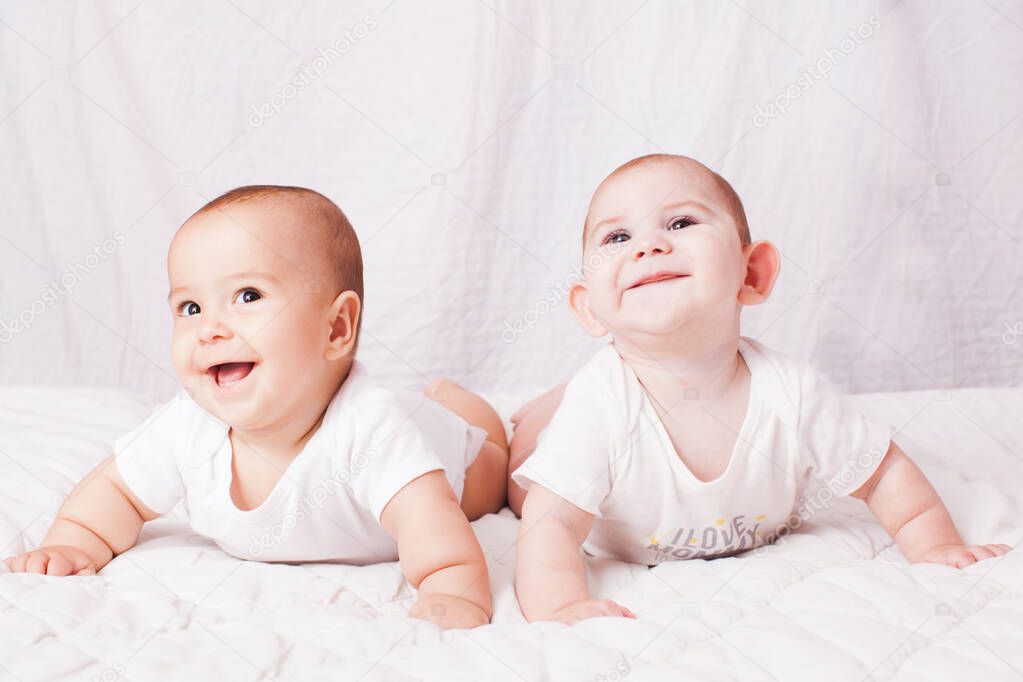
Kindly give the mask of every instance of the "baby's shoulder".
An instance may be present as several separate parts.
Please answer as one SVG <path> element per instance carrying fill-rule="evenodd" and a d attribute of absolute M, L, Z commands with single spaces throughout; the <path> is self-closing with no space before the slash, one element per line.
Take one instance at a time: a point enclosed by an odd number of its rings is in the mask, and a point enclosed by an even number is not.
<path fill-rule="evenodd" d="M 598 399 L 614 398 L 626 390 L 630 383 L 629 378 L 631 371 L 612 344 L 609 343 L 592 355 L 571 377 L 569 386 L 576 386 L 588 392 L 592 398 Z"/>
<path fill-rule="evenodd" d="M 223 441 L 228 431 L 228 426 L 201 407 L 191 396 L 186 389 L 181 388 L 171 399 L 155 406 L 147 419 L 132 431 L 120 437 L 115 445 L 115 451 L 137 450 L 146 452 L 148 456 L 160 452 L 174 457 L 180 465 L 187 466 L 194 464 L 194 460 L 208 457 Z"/>
<path fill-rule="evenodd" d="M 751 380 L 765 396 L 767 405 L 783 415 L 796 419 L 802 403 L 808 378 L 812 378 L 814 371 L 811 365 L 796 358 L 788 353 L 771 348 L 754 339 L 742 337 L 740 343 L 740 350 L 751 374 Z"/>
<path fill-rule="evenodd" d="M 566 387 L 561 404 L 569 404 L 573 413 L 584 416 L 586 423 L 592 426 L 597 425 L 624 436 L 639 424 L 642 389 L 635 374 L 611 343 L 598 351 L 572 375 Z"/>
<path fill-rule="evenodd" d="M 377 382 L 361 362 L 356 363 L 327 406 L 320 428 L 330 440 L 333 452 L 340 455 L 384 442 L 388 436 L 403 429 L 413 428 L 418 420 L 418 412 L 427 408 L 430 401 L 425 395 L 402 389 L 387 387 Z"/>

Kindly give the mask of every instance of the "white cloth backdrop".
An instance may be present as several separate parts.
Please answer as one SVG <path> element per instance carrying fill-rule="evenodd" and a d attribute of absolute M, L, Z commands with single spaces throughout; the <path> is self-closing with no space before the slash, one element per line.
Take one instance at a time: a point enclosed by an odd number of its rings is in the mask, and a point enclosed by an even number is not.
<path fill-rule="evenodd" d="M 744 312 L 744 333 L 813 362 L 847 389 L 858 391 L 1019 384 L 1023 374 L 1023 220 L 1023 4 L 1017 0 L 966 1 L 900 0 L 820 3 L 631 1 L 289 2 L 131 0 L 124 2 L 0 2 L 0 383 L 113 385 L 161 398 L 174 390 L 164 264 L 168 241 L 179 223 L 209 198 L 238 184 L 306 184 L 334 198 L 352 218 L 364 246 L 367 290 L 361 355 L 379 377 L 396 385 L 421 386 L 425 378 L 445 374 L 481 391 L 505 391 L 565 381 L 598 344 L 579 329 L 561 293 L 577 262 L 580 223 L 590 192 L 602 176 L 627 158 L 659 150 L 693 155 L 729 177 L 745 200 L 755 238 L 770 238 L 784 253 L 782 276 L 769 303 Z"/>

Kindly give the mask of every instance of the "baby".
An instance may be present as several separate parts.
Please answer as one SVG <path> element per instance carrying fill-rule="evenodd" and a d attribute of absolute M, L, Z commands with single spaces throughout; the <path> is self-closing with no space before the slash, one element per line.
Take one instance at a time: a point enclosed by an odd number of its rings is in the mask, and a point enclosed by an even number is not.
<path fill-rule="evenodd" d="M 72 490 L 40 547 L 5 561 L 12 571 L 59 575 L 90 575 L 136 543 L 143 523 L 166 513 L 183 500 L 192 528 L 238 558 L 283 562 L 331 561 L 358 564 L 400 560 L 404 575 L 419 592 L 410 614 L 445 627 L 471 627 L 489 622 L 492 611 L 486 563 L 469 521 L 504 507 L 508 452 L 503 423 L 488 403 L 452 382 L 438 379 L 427 388 L 427 397 L 379 387 L 356 357 L 363 299 L 362 259 L 357 236 L 341 209 L 320 193 L 298 187 L 254 186 L 232 190 L 201 208 L 176 232 L 168 256 L 173 363 L 184 390 L 115 443 L 114 452 Z"/>
<path fill-rule="evenodd" d="M 729 555 L 767 543 L 789 530 L 797 500 L 811 483 L 826 484 L 834 494 L 861 498 L 911 562 L 937 562 L 959 567 L 1009 551 L 1006 545 L 965 545 L 937 493 L 914 462 L 892 440 L 893 428 L 865 419 L 821 374 L 738 333 L 741 308 L 767 300 L 780 268 L 779 252 L 767 241 L 752 242 L 742 203 L 728 182 L 698 162 L 685 157 L 658 154 L 634 159 L 614 171 L 595 189 L 583 228 L 583 278 L 570 289 L 570 306 L 588 334 L 612 338 L 568 382 L 524 406 L 513 418 L 509 490 L 511 508 L 522 517 L 517 544 L 516 591 L 526 619 L 571 622 L 595 616 L 635 616 L 615 601 L 590 599 L 580 547 L 592 555 L 651 565 L 667 560 Z"/>

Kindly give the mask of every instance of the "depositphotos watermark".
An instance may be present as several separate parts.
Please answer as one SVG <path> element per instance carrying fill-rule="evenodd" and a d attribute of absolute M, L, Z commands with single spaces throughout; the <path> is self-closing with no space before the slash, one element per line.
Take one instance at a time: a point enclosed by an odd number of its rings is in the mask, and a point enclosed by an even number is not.
<path fill-rule="evenodd" d="M 888 452 L 873 444 L 868 450 L 854 458 L 850 458 L 844 467 L 809 497 L 804 499 L 795 512 L 768 537 L 766 542 L 756 547 L 754 552 L 758 557 L 766 554 L 769 546 L 782 544 L 792 532 L 819 513 L 829 508 L 833 499 L 838 495 L 837 491 L 845 488 L 864 472 L 875 470 Z"/>
<path fill-rule="evenodd" d="M 1008 322 L 1003 323 L 1005 330 L 1002 335 L 1002 340 L 1004 344 L 1010 346 L 1015 344 L 1020 337 L 1023 337 L 1023 319 L 1021 319 L 1012 324 Z"/>
<path fill-rule="evenodd" d="M 90 676 L 90 682 L 113 682 L 126 675 L 127 670 L 124 664 L 119 661 L 115 661 L 110 665 L 99 673 Z"/>
<path fill-rule="evenodd" d="M 352 478 L 378 457 L 378 451 L 370 446 L 352 457 L 350 467 L 337 469 L 328 477 L 320 475 L 314 488 L 300 499 L 296 511 L 288 514 L 262 534 L 251 533 L 248 551 L 253 558 L 258 559 L 269 549 L 281 545 L 290 533 L 303 521 L 324 508 L 326 501 L 339 490 L 349 484 Z"/>
<path fill-rule="evenodd" d="M 626 660 L 622 659 L 615 666 L 602 673 L 598 674 L 594 677 L 594 682 L 617 682 L 624 679 L 631 673 L 631 668 Z"/>
<path fill-rule="evenodd" d="M 510 320 L 506 318 L 504 322 L 504 328 L 501 333 L 501 340 L 508 345 L 513 342 L 521 335 L 535 328 L 539 320 L 560 304 L 567 297 L 572 286 L 582 279 L 582 274 L 586 271 L 592 271 L 606 264 L 623 245 L 619 242 L 613 242 L 590 254 L 583 265 L 573 264 L 571 273 L 561 279 L 548 283 L 547 293 L 520 316 Z"/>
<path fill-rule="evenodd" d="M 21 309 L 16 316 L 8 320 L 0 319 L 0 343 L 8 343 L 18 334 L 30 330 L 36 319 L 43 314 L 63 297 L 71 294 L 75 286 L 98 268 L 100 264 L 128 241 L 121 231 L 115 230 L 110 237 L 105 238 L 100 244 L 93 246 L 91 252 L 82 257 L 81 262 L 66 262 L 64 271 L 58 279 L 52 280 L 45 286 L 40 296 Z"/>
<path fill-rule="evenodd" d="M 317 47 L 318 56 L 298 69 L 296 75 L 265 101 L 259 104 L 251 104 L 248 122 L 251 127 L 258 128 L 267 120 L 282 113 L 287 103 L 296 98 L 300 92 L 306 89 L 316 80 L 322 78 L 325 72 L 351 50 L 359 42 L 379 25 L 373 15 L 365 15 L 362 20 L 351 27 L 342 28 L 343 35 L 330 45 Z"/>
<path fill-rule="evenodd" d="M 831 70 L 853 52 L 876 32 L 881 27 L 881 22 L 875 15 L 871 15 L 868 20 L 854 29 L 848 29 L 847 36 L 841 40 L 837 47 L 828 47 L 822 48 L 823 55 L 815 63 L 803 66 L 798 69 L 799 75 L 795 81 L 787 86 L 785 90 L 770 101 L 766 105 L 756 104 L 752 119 L 754 126 L 758 128 L 764 127 L 773 119 L 786 114 L 792 103 L 821 80 L 829 78 Z"/>

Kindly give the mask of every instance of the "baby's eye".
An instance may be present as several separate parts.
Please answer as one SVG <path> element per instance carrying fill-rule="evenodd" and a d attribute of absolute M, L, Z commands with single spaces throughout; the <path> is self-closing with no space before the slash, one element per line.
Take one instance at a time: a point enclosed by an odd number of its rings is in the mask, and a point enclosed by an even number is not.
<path fill-rule="evenodd" d="M 185 317 L 193 316 L 198 314 L 202 311 L 200 307 L 197 303 L 190 301 L 186 301 L 178 305 L 178 315 Z"/>
<path fill-rule="evenodd" d="M 687 217 L 677 217 L 670 220 L 668 224 L 668 229 L 670 230 L 681 229 L 698 223 L 697 221 Z"/>
<path fill-rule="evenodd" d="M 258 300 L 262 298 L 261 294 L 257 290 L 250 288 L 239 290 L 235 297 L 235 302 L 250 303 Z"/>
<path fill-rule="evenodd" d="M 602 246 L 610 243 L 621 243 L 629 239 L 629 234 L 624 231 L 620 230 L 611 233 L 605 237 L 601 243 Z"/>

